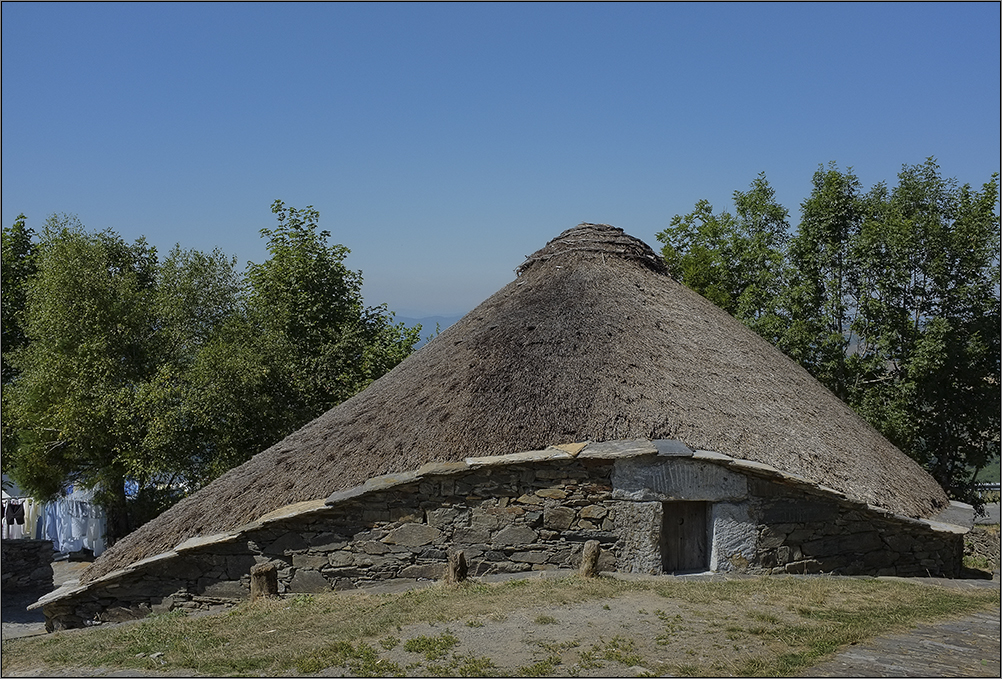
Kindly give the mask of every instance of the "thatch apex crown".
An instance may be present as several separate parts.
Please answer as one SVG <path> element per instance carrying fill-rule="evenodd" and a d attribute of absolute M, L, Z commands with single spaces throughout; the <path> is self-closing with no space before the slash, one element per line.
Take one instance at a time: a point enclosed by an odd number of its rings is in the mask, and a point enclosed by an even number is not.
<path fill-rule="evenodd" d="M 606 224 L 596 224 L 584 222 L 570 229 L 566 230 L 524 261 L 516 270 L 516 274 L 520 275 L 536 264 L 566 255 L 575 254 L 591 258 L 597 256 L 605 257 L 611 256 L 634 261 L 655 272 L 667 275 L 667 269 L 662 259 L 644 242 L 625 233 L 623 229 Z"/>

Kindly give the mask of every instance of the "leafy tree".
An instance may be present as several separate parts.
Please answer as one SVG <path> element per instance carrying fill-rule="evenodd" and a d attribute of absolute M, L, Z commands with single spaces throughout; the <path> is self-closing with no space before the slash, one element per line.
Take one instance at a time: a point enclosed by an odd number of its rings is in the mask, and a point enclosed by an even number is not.
<path fill-rule="evenodd" d="M 683 282 L 710 298 L 786 352 L 914 459 L 921 463 L 954 498 L 978 504 L 980 500 L 972 491 L 975 473 L 999 455 L 1000 343 L 998 174 L 978 190 L 943 178 L 933 158 L 920 165 L 904 166 L 893 190 L 880 183 L 866 193 L 851 168 L 843 173 L 833 163 L 814 172 L 812 194 L 802 203 L 800 227 L 787 241 L 779 235 L 781 207 L 769 204 L 772 196 L 753 183 L 754 208 L 735 218 L 726 213 L 714 216 L 705 200 L 689 215 L 675 218 L 661 235 L 666 262 Z M 759 213 L 774 215 L 759 232 L 777 234 L 754 248 L 749 226 Z M 749 195 L 736 192 L 735 203 Z"/>
<path fill-rule="evenodd" d="M 8 310 L 25 331 L 16 351 L 5 335 L 3 357 L 12 379 L 4 387 L 5 466 L 22 487 L 41 499 L 57 495 L 69 482 L 96 488 L 109 516 L 109 540 L 119 537 L 179 499 L 357 392 L 409 355 L 421 332 L 394 323 L 384 306 L 363 307 L 360 274 L 344 267 L 347 247 L 327 244 L 330 233 L 317 230 L 319 215 L 314 209 L 297 210 L 275 201 L 278 228 L 263 230 L 271 257 L 261 265 L 249 264 L 246 277 L 235 273 L 235 260 L 217 250 L 210 254 L 175 247 L 162 264 L 142 239 L 130 245 L 112 232 L 87 233 L 76 218 L 56 215 L 47 222 L 35 251 L 22 219 L 4 234 L 5 333 Z M 17 284 L 25 290 L 24 304 L 6 300 L 7 287 Z M 126 479 L 139 486 L 136 497 L 125 498 Z"/>
<path fill-rule="evenodd" d="M 26 303 L 26 291 L 28 283 L 35 273 L 33 231 L 26 226 L 25 214 L 19 214 L 14 224 L 2 230 L 2 272 L 0 276 L 0 314 L 0 331 L 3 335 L 0 339 L 0 383 L 4 388 L 0 396 L 2 400 L 2 441 L 1 445 L 6 450 L 11 450 L 17 443 L 16 430 L 12 425 L 7 402 L 9 394 L 5 387 L 15 379 L 17 372 L 8 359 L 12 352 L 27 344 L 23 316 Z M 0 455 L 0 468 L 5 475 L 8 471 L 8 457 Z"/>
<path fill-rule="evenodd" d="M 859 234 L 866 212 L 865 199 L 861 192 L 860 182 L 850 169 L 844 175 L 832 164 L 826 169 L 821 167 L 814 173 L 812 194 L 801 204 L 801 221 L 797 232 L 790 241 L 787 254 L 789 263 L 789 285 L 781 305 L 788 307 L 791 323 L 782 348 L 843 400 L 848 399 L 846 361 L 853 342 L 853 314 L 858 311 L 857 301 L 859 269 L 850 251 Z"/>
<path fill-rule="evenodd" d="M 230 352 L 217 352 L 218 356 L 210 356 L 209 348 L 219 345 L 221 331 L 241 313 L 241 278 L 235 271 L 236 260 L 216 250 L 208 254 L 175 246 L 159 268 L 154 301 L 157 319 L 155 371 L 137 388 L 136 397 L 140 426 L 137 436 L 142 453 L 130 471 L 138 486 L 134 516 L 136 525 L 157 514 L 188 492 L 215 476 L 209 470 L 220 463 L 215 456 L 220 446 L 212 437 L 221 430 L 206 431 L 204 421 L 213 419 L 209 414 L 224 403 L 218 396 L 220 384 L 213 381 L 217 374 L 205 374 L 205 359 L 219 362 L 217 368 L 232 360 Z M 244 408 L 252 403 L 250 396 L 245 394 Z"/>
<path fill-rule="evenodd" d="M 279 223 L 275 229 L 262 229 L 271 256 L 262 264 L 251 263 L 235 297 L 233 271 L 219 258 L 185 256 L 185 266 L 174 266 L 171 276 L 162 276 L 163 317 L 178 320 L 166 334 L 184 351 L 164 362 L 139 395 L 146 427 L 143 442 L 154 469 L 170 467 L 184 472 L 176 479 L 194 490 L 356 393 L 409 355 L 420 331 L 393 325 L 384 307 L 364 308 L 361 296 L 362 274 L 348 270 L 343 262 L 349 251 L 342 245 L 328 245 L 329 232 L 318 230 L 319 213 L 311 207 L 299 211 L 278 201 L 272 206 Z M 197 291 L 189 302 L 173 289 Z"/>
<path fill-rule="evenodd" d="M 733 195 L 736 211 L 735 216 L 725 211 L 715 215 L 709 201 L 699 200 L 692 213 L 682 216 L 676 215 L 666 230 L 656 235 L 663 244 L 662 255 L 671 273 L 688 286 L 741 320 L 768 339 L 777 340 L 784 325 L 776 302 L 785 282 L 784 246 L 788 236 L 788 211 L 775 201 L 775 194 L 762 172 L 752 183 L 749 192 L 735 191 Z"/>
<path fill-rule="evenodd" d="M 13 378 L 16 372 L 7 360 L 11 352 L 26 344 L 27 340 L 23 326 L 23 316 L 26 300 L 26 287 L 35 272 L 34 255 L 33 230 L 26 226 L 26 218 L 24 214 L 19 214 L 14 224 L 2 230 L 2 267 L 0 301 L 3 316 L 0 320 L 0 332 L 2 332 L 0 359 L 2 363 L 2 384 L 7 385 Z"/>
<path fill-rule="evenodd" d="M 853 283 L 857 310 L 851 328 L 858 340 L 848 360 L 851 382 L 847 387 L 850 405 L 926 468 L 957 499 L 978 503 L 971 490 L 976 472 L 999 455 L 1000 408 L 1000 363 L 999 258 L 998 175 L 977 190 L 940 177 L 940 167 L 930 158 L 922 165 L 904 166 L 892 191 L 879 185 L 868 195 L 869 211 L 853 244 L 852 259 L 858 273 Z"/>
<path fill-rule="evenodd" d="M 327 246 L 330 232 L 318 229 L 319 213 L 310 206 L 300 211 L 277 200 L 271 205 L 279 225 L 274 229 L 262 229 L 261 234 L 268 239 L 269 259 L 262 264 L 248 264 L 248 319 L 258 335 L 260 347 L 272 369 L 272 379 L 285 387 L 285 408 L 296 413 L 295 420 L 304 423 L 359 391 L 405 358 L 419 339 L 420 328 L 408 329 L 402 324 L 395 324 L 384 306 L 364 308 L 361 295 L 362 275 L 344 266 L 344 259 L 350 251 L 343 245 Z"/>
<path fill-rule="evenodd" d="M 109 541 L 129 531 L 124 486 L 131 456 L 135 451 L 133 394 L 150 367 L 151 301 L 156 265 L 156 252 L 141 239 L 130 246 L 110 232 L 88 235 L 75 217 L 54 216 L 45 223 L 36 258 L 37 272 L 27 287 L 24 328 L 28 342 L 8 356 L 11 364 L 20 374 L 6 387 L 8 414 L 19 431 L 19 446 L 6 452 L 19 485 L 39 498 L 57 495 L 68 481 L 99 489 L 99 500 L 109 513 Z"/>

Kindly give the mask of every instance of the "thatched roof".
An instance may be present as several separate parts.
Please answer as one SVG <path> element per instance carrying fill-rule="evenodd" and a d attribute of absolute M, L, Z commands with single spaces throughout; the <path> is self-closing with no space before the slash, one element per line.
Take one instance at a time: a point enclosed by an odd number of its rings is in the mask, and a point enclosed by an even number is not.
<path fill-rule="evenodd" d="M 678 439 L 694 449 L 710 450 L 771 465 L 900 514 L 927 518 L 948 504 L 947 497 L 934 480 L 795 363 L 723 311 L 668 276 L 656 254 L 645 244 L 608 225 L 582 224 L 561 234 L 521 265 L 518 277 L 365 390 L 228 473 L 114 545 L 86 572 L 85 580 L 171 548 L 189 537 L 225 531 L 289 503 L 321 498 L 380 474 L 414 469 L 430 461 L 457 461 L 469 456 L 498 455 L 576 441 L 630 439 Z"/>

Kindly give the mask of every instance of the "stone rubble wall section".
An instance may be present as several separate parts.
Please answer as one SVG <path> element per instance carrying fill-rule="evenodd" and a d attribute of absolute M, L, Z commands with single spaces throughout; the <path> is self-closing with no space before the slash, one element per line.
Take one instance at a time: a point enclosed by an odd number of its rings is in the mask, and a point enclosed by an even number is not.
<path fill-rule="evenodd" d="M 753 498 L 753 518 L 758 532 L 756 562 L 750 570 L 769 573 L 826 573 L 839 575 L 958 577 L 962 566 L 964 532 L 947 530 L 932 531 L 927 522 L 907 519 L 865 504 L 844 499 L 835 499 L 772 481 L 756 479 L 751 481 L 749 491 Z"/>
<path fill-rule="evenodd" d="M 964 531 L 890 514 L 803 479 L 760 464 L 705 451 L 691 451 L 679 442 L 623 441 L 558 446 L 506 456 L 471 458 L 459 463 L 431 463 L 418 470 L 382 476 L 328 498 L 284 507 L 226 534 L 192 538 L 169 552 L 139 562 L 86 585 L 58 590 L 33 605 L 44 608 L 48 629 L 79 627 L 95 620 L 118 621 L 176 608 L 207 609 L 228 605 L 248 597 L 251 566 L 270 562 L 277 567 L 281 594 L 351 589 L 391 580 L 441 579 L 450 550 L 463 549 L 472 575 L 577 568 L 584 542 L 595 538 L 602 546 L 601 570 L 661 574 L 661 502 L 672 500 L 712 501 L 713 547 L 710 568 L 721 571 L 955 576 L 961 560 Z"/>
<path fill-rule="evenodd" d="M 2 582 L 0 590 L 4 592 L 24 590 L 50 590 L 53 586 L 53 571 L 51 564 L 55 555 L 53 541 L 28 539 L 10 539 L 0 541 L 2 548 Z"/>

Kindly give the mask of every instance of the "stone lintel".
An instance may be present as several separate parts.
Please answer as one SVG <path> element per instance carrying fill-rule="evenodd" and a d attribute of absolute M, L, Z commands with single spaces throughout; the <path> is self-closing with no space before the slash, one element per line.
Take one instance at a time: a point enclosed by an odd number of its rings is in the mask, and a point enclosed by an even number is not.
<path fill-rule="evenodd" d="M 659 439 L 651 441 L 657 451 L 658 455 L 676 457 L 689 457 L 693 456 L 693 451 L 681 441 L 675 440 Z"/>
<path fill-rule="evenodd" d="M 634 457 L 657 454 L 658 450 L 650 440 L 622 440 L 620 441 L 607 441 L 590 443 L 582 449 L 578 456 L 583 459 L 588 458 L 613 459 Z"/>
<path fill-rule="evenodd" d="M 465 463 L 472 468 L 488 466 L 493 466 L 531 462 L 539 462 L 563 459 L 573 459 L 574 456 L 563 450 L 551 448 L 544 450 L 528 451 L 504 455 L 465 458 Z"/>

